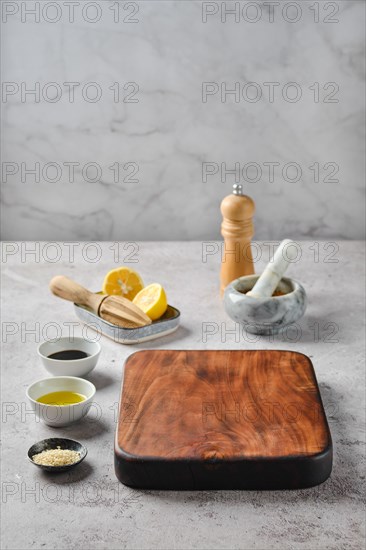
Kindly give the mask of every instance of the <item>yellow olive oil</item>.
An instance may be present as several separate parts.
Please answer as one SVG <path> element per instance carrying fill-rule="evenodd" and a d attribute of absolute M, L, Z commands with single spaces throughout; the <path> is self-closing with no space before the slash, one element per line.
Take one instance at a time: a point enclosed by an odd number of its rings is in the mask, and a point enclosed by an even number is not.
<path fill-rule="evenodd" d="M 79 403 L 86 400 L 86 396 L 75 392 L 69 391 L 58 391 L 56 392 L 52 392 L 44 395 L 38 398 L 37 401 L 43 404 L 50 405 L 61 406 L 65 406 L 74 404 Z"/>

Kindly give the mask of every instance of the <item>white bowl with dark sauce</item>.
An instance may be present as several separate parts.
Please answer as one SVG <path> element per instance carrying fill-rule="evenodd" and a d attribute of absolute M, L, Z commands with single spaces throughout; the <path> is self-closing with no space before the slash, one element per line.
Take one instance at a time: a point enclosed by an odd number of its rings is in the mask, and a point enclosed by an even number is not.
<path fill-rule="evenodd" d="M 79 337 L 63 337 L 59 339 L 46 341 L 40 344 L 38 348 L 38 353 L 44 366 L 49 373 L 54 376 L 70 376 L 83 377 L 90 373 L 95 367 L 98 361 L 101 351 L 101 346 L 96 342 Z"/>

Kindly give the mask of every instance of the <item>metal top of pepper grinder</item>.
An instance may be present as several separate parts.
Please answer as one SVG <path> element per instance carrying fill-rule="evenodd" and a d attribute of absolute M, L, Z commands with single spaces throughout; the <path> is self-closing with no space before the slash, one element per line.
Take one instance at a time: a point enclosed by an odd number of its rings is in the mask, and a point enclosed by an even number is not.
<path fill-rule="evenodd" d="M 234 184 L 233 187 L 233 194 L 236 195 L 243 195 L 243 188 L 241 184 Z"/>

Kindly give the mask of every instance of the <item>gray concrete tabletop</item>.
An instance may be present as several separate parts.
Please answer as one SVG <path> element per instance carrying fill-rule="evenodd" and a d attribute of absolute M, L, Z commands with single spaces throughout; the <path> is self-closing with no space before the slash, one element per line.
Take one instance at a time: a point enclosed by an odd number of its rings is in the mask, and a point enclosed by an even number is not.
<path fill-rule="evenodd" d="M 2 547 L 9 549 L 116 549 L 120 548 L 135 549 L 360 549 L 364 544 L 364 497 L 365 493 L 364 444 L 365 397 L 364 284 L 364 242 L 299 242 L 299 259 L 289 267 L 288 275 L 300 281 L 306 289 L 309 301 L 305 316 L 280 336 L 259 336 L 247 334 L 226 315 L 219 294 L 220 243 L 208 242 L 75 243 L 19 242 L 2 244 L 2 462 Z M 123 365 L 126 358 L 137 349 L 286 349 L 306 353 L 313 361 L 334 444 L 334 462 L 331 477 L 319 487 L 295 491 L 226 491 L 180 492 L 135 490 L 119 484 L 114 474 L 113 445 Z M 55 298 L 48 290 L 48 282 L 55 274 L 66 274 L 95 291 L 100 290 L 105 272 L 123 264 L 138 270 L 145 283 L 160 282 L 166 289 L 169 303 L 181 310 L 181 325 L 175 333 L 157 340 L 127 347 L 101 336 L 102 353 L 98 365 L 88 378 L 97 386 L 96 405 L 82 422 L 56 430 L 37 421 L 26 402 L 25 392 L 29 383 L 48 376 L 37 355 L 37 344 L 46 339 L 73 334 L 95 339 L 93 331 L 84 327 L 75 316 L 72 304 Z M 35 441 L 54 436 L 75 439 L 86 445 L 89 453 L 85 461 L 69 473 L 48 476 L 28 461 L 27 450 Z M 273 243 L 254 243 L 255 270 L 260 272 L 268 260 Z"/>

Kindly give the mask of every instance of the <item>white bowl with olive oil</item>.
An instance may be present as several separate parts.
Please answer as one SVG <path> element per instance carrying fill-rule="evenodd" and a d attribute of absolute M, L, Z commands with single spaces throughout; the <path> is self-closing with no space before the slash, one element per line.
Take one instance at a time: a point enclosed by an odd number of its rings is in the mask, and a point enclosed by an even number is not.
<path fill-rule="evenodd" d="M 86 416 L 93 402 L 96 391 L 95 386 L 87 380 L 81 378 L 68 376 L 57 376 L 50 378 L 42 379 L 30 385 L 26 391 L 26 395 L 36 416 L 46 424 L 53 427 L 63 427 L 71 424 Z"/>

